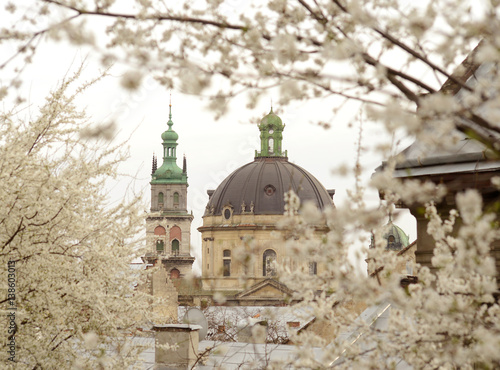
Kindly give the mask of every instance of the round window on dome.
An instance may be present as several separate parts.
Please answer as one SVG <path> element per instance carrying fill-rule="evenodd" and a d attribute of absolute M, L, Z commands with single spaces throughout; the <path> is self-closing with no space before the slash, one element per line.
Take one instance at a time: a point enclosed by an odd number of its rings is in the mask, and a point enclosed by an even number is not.
<path fill-rule="evenodd" d="M 275 193 L 276 189 L 274 186 L 269 184 L 270 185 L 265 186 L 264 191 L 266 195 L 271 196 Z"/>
<path fill-rule="evenodd" d="M 231 211 L 229 209 L 225 209 L 224 212 L 224 217 L 226 220 L 230 219 L 231 215 Z"/>

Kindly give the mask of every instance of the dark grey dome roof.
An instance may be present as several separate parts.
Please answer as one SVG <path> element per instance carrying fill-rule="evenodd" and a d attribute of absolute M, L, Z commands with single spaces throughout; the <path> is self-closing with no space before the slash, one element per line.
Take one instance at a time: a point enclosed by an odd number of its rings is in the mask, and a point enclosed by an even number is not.
<path fill-rule="evenodd" d="M 311 201 L 321 209 L 333 205 L 332 198 L 334 191 L 327 191 L 317 179 L 301 167 L 287 161 L 285 157 L 262 157 L 239 168 L 226 178 L 213 193 L 209 191 L 210 198 L 204 215 L 221 215 L 224 207 L 230 204 L 233 208 L 233 214 L 242 214 L 242 204 L 245 203 L 245 211 L 250 213 L 253 201 L 253 214 L 284 214 L 284 193 L 291 188 L 296 192 L 302 202 Z"/>

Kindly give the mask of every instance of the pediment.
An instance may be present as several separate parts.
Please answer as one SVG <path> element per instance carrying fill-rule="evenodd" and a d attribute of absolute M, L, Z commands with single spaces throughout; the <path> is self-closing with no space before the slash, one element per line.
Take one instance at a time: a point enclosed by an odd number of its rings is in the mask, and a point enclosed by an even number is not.
<path fill-rule="evenodd" d="M 234 298 L 245 299 L 270 298 L 282 298 L 286 296 L 291 296 L 293 292 L 285 285 L 281 283 L 276 280 L 268 278 L 260 282 L 255 284 L 249 288 L 237 294 Z"/>

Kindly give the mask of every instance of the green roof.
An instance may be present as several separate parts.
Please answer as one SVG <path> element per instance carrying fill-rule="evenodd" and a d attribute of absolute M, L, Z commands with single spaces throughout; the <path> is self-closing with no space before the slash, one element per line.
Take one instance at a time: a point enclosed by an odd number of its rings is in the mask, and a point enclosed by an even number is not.
<path fill-rule="evenodd" d="M 288 153 L 282 151 L 282 140 L 283 138 L 282 133 L 285 126 L 282 122 L 281 118 L 275 114 L 271 108 L 270 112 L 262 118 L 259 125 L 261 144 L 261 151 L 256 153 L 255 157 L 286 157 Z"/>
<path fill-rule="evenodd" d="M 152 175 L 152 179 L 151 184 L 187 184 L 187 173 L 178 166 L 176 162 L 176 151 L 178 135 L 172 128 L 173 124 L 172 118 L 171 105 L 169 107 L 169 119 L 167 123 L 168 129 L 161 135 L 163 142 L 163 163 Z"/>
<path fill-rule="evenodd" d="M 387 244 L 386 249 L 397 250 L 401 250 L 409 245 L 409 237 L 400 227 L 396 225 L 390 220 L 389 223 L 385 226 L 386 230 L 383 237 L 387 240 Z"/>

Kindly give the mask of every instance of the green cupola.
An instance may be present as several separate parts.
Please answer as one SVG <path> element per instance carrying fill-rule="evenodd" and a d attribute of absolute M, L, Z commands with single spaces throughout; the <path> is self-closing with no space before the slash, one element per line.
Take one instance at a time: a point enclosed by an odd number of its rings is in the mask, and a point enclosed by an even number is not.
<path fill-rule="evenodd" d="M 405 248 L 409 245 L 409 236 L 405 233 L 403 229 L 396 225 L 392 222 L 392 218 L 390 215 L 389 222 L 384 226 L 383 233 L 384 231 L 383 237 L 387 243 L 385 249 L 388 250 L 394 250 L 399 251 Z M 375 242 L 374 237 L 372 234 L 372 238 L 370 248 L 375 248 Z"/>
<path fill-rule="evenodd" d="M 261 143 L 261 151 L 256 153 L 255 157 L 287 157 L 287 151 L 282 152 L 282 140 L 283 138 L 282 133 L 285 126 L 282 122 L 281 118 L 275 114 L 272 109 L 269 114 L 262 118 L 259 126 Z"/>
<path fill-rule="evenodd" d="M 176 151 L 178 135 L 172 128 L 173 124 L 172 117 L 172 107 L 170 103 L 169 108 L 169 119 L 167 123 L 168 129 L 162 133 L 161 137 L 163 141 L 163 164 L 157 169 L 153 167 L 152 179 L 151 184 L 187 184 L 187 175 L 186 171 L 177 166 L 176 159 Z"/>

